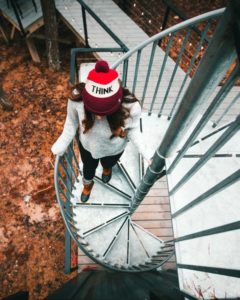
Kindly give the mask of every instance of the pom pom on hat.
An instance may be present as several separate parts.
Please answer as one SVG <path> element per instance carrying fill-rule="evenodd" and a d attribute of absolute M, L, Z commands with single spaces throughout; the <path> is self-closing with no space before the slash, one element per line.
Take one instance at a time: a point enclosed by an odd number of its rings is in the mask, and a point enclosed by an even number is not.
<path fill-rule="evenodd" d="M 108 115 L 113 113 L 117 111 L 120 107 L 122 99 L 123 91 L 119 81 L 119 76 L 116 70 L 110 69 L 108 63 L 105 61 L 98 61 L 96 64 L 94 69 L 89 72 L 85 86 L 82 95 L 83 101 L 86 109 L 91 112 L 97 115 Z"/>
<path fill-rule="evenodd" d="M 101 72 L 105 73 L 109 72 L 109 66 L 107 62 L 105 61 L 98 61 L 95 66 L 95 71 L 97 72 Z"/>

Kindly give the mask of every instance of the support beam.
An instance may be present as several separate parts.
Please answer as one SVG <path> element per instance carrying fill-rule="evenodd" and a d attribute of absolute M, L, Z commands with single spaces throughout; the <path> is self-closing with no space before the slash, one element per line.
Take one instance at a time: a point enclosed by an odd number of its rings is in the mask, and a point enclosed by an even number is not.
<path fill-rule="evenodd" d="M 175 116 L 171 122 L 162 142 L 153 156 L 153 161 L 151 165 L 147 170 L 134 196 L 132 203 L 131 213 L 133 213 L 140 204 L 156 180 L 159 173 L 161 172 L 165 165 L 165 158 L 170 156 L 176 149 L 182 138 L 189 128 L 199 112 L 206 99 L 208 99 L 215 89 L 219 84 L 236 57 L 237 57 L 232 29 L 232 22 L 240 18 L 240 2 L 237 0 L 231 0 L 218 25 L 214 35 L 204 56 L 194 76 L 191 81 L 189 86 L 177 111 Z"/>
<path fill-rule="evenodd" d="M 4 39 L 7 44 L 9 43 L 9 36 L 8 32 L 7 32 L 3 22 L 2 21 L 0 17 L 0 31 Z"/>
<path fill-rule="evenodd" d="M 37 63 L 41 63 L 39 62 L 41 61 L 37 50 L 34 42 L 32 38 L 28 37 L 26 39 L 26 43 L 31 56 L 33 61 Z"/>
<path fill-rule="evenodd" d="M 10 40 L 13 40 L 16 30 L 16 28 L 13 24 L 12 27 L 10 35 Z"/>

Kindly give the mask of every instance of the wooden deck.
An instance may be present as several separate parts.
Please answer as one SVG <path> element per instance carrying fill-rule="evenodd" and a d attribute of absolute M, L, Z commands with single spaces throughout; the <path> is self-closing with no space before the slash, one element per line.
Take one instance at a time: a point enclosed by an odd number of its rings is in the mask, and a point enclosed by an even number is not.
<path fill-rule="evenodd" d="M 19 5 L 23 14 L 23 16 L 21 20 L 23 27 L 26 32 L 31 33 L 35 31 L 38 28 L 43 25 L 42 12 L 40 1 L 41 0 L 35 0 L 37 8 L 37 13 L 31 1 L 19 1 Z M 0 0 L 0 10 L 3 16 L 15 27 L 20 31 L 20 27 L 18 21 L 11 5 L 8 8 L 6 0 Z"/>
<path fill-rule="evenodd" d="M 22 27 L 20 26 L 11 4 L 8 6 L 6 0 L 0 0 L 0 16 L 2 15 L 6 19 L 7 19 L 12 26 L 12 29 L 10 39 L 13 39 L 14 35 L 16 29 L 20 31 L 23 29 L 26 34 L 26 43 L 29 50 L 31 56 L 34 62 L 40 62 L 40 58 L 31 35 L 34 32 L 44 24 L 43 22 L 42 11 L 41 7 L 40 0 L 35 0 L 37 11 L 35 9 L 31 1 L 19 1 L 19 5 L 22 13 L 21 21 Z M 7 35 L 4 33 L 7 41 L 8 39 Z"/>

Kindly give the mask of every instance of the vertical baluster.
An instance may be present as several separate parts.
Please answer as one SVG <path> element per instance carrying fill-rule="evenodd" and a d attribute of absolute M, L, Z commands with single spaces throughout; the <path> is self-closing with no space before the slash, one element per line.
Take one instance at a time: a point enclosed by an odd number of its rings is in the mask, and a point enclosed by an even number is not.
<path fill-rule="evenodd" d="M 67 185 L 64 179 L 60 173 L 59 171 L 57 175 L 57 176 L 60 180 L 66 189 L 69 194 L 66 194 L 72 196 L 73 198 L 73 193 L 72 195 L 71 191 Z"/>
<path fill-rule="evenodd" d="M 61 165 L 64 171 L 67 176 L 67 178 L 71 175 L 69 174 L 67 169 L 65 165 L 64 164 L 62 157 L 61 157 L 59 161 L 60 165 Z"/>
<path fill-rule="evenodd" d="M 71 151 L 75 162 L 79 172 L 80 172 L 79 165 L 79 163 L 76 157 L 76 155 L 73 148 L 73 143 L 71 143 L 69 147 L 70 151 Z M 79 140 L 78 136 L 77 139 Z"/>
<path fill-rule="evenodd" d="M 123 77 L 122 75 L 123 81 L 123 87 L 126 87 L 127 83 L 127 79 L 128 67 L 128 59 L 126 59 L 125 61 L 124 59 L 123 66 Z"/>
<path fill-rule="evenodd" d="M 88 41 L 89 38 L 88 37 L 87 22 L 86 17 L 86 13 L 85 8 L 86 7 L 82 6 L 82 11 L 83 25 L 84 31 L 85 41 L 85 45 L 86 47 L 90 47 Z"/>
<path fill-rule="evenodd" d="M 168 120 L 170 120 L 172 116 L 179 99 L 180 96 L 182 92 L 188 77 L 191 71 L 194 64 L 196 58 L 200 50 L 206 36 L 211 24 L 211 21 L 208 21 L 207 25 L 206 25 L 201 37 L 201 38 L 196 48 L 193 56 L 191 60 L 187 71 L 184 79 L 181 86 L 177 96 L 174 103 L 171 111 L 168 117 Z"/>
<path fill-rule="evenodd" d="M 68 188 L 67 191 L 67 197 L 69 200 L 69 201 L 66 202 L 66 210 L 69 215 L 72 216 L 72 212 L 71 208 L 70 203 L 70 197 L 72 194 L 72 189 L 73 185 L 72 180 L 72 169 L 70 165 L 72 165 L 72 154 L 68 149 L 66 157 L 67 163 L 67 174 L 70 174 L 70 176 L 67 176 L 66 184 Z M 65 228 L 65 273 L 70 273 L 71 269 L 71 237 L 69 232 L 67 228 Z M 70 190 L 71 192 L 68 191 Z"/>
<path fill-rule="evenodd" d="M 77 63 L 76 58 L 76 49 L 71 49 L 71 53 L 70 66 L 70 82 L 73 86 L 76 82 L 76 78 L 78 79 Z"/>
<path fill-rule="evenodd" d="M 236 81 L 240 73 L 240 69 L 239 64 L 237 64 L 226 81 L 217 94 L 212 102 L 209 106 L 192 132 L 178 153 L 178 154 L 168 169 L 168 173 L 171 173 L 174 168 L 189 148 L 203 128 L 207 123 L 210 119 L 213 114 L 225 98 L 226 96 L 229 92 Z"/>
<path fill-rule="evenodd" d="M 215 128 L 226 114 L 227 114 L 230 109 L 240 98 L 240 91 L 233 99 L 226 108 L 218 119 L 213 123 L 212 127 Z"/>
<path fill-rule="evenodd" d="M 130 265 L 131 263 L 130 259 L 131 255 L 130 250 L 130 241 L 131 243 L 130 236 L 130 223 L 131 225 L 130 220 L 130 219 L 128 216 L 127 231 L 128 229 L 127 236 L 127 264 Z"/>
<path fill-rule="evenodd" d="M 68 199 L 66 194 L 63 190 L 59 184 L 58 186 L 59 192 L 62 193 L 66 201 L 69 201 L 69 199 Z"/>
<path fill-rule="evenodd" d="M 141 56 L 141 50 L 139 50 L 138 49 L 137 54 L 135 69 L 134 78 L 132 92 L 135 96 L 136 85 L 138 76 L 138 74 L 139 67 Z"/>
<path fill-rule="evenodd" d="M 156 99 L 157 93 L 158 92 L 161 81 L 168 57 L 169 57 L 169 53 L 174 37 L 175 33 L 173 33 L 170 38 L 168 42 L 166 50 L 163 61 L 158 78 L 158 79 L 154 93 L 152 100 L 151 106 L 148 114 L 151 115 L 154 104 Z"/>
<path fill-rule="evenodd" d="M 139 153 L 138 153 L 139 169 L 139 177 L 141 181 L 143 177 L 145 172 L 144 167 L 144 160 L 141 154 Z M 143 132 L 142 119 L 141 117 L 140 119 L 140 130 L 141 134 Z"/>
<path fill-rule="evenodd" d="M 184 184 L 202 167 L 203 167 L 208 160 L 225 144 L 229 141 L 240 128 L 240 116 L 239 114 L 235 121 L 220 137 L 208 150 L 191 168 L 173 188 L 170 192 L 169 194 L 172 195 Z"/>
<path fill-rule="evenodd" d="M 73 153 L 72 151 L 69 153 L 70 154 L 65 156 L 67 162 L 68 168 L 68 170 L 72 171 L 71 172 L 71 177 L 72 175 L 73 174 L 77 182 L 79 182 L 78 178 L 76 174 L 72 164 Z M 71 155 L 71 162 L 69 159 L 69 155 Z M 68 151 L 70 151 L 70 147 L 69 145 Z M 74 186 L 73 187 L 74 189 Z"/>
<path fill-rule="evenodd" d="M 148 86 L 150 75 L 153 63 L 153 61 L 156 49 L 158 42 L 159 41 L 154 41 L 153 46 L 152 44 L 152 49 L 149 62 L 148 66 L 147 75 L 145 81 L 143 92 L 141 104 L 142 107 L 145 99 L 145 98 Z"/>
<path fill-rule="evenodd" d="M 166 8 L 163 21 L 162 23 L 161 30 L 163 31 L 166 27 L 169 17 L 171 9 L 170 9 L 169 5 L 165 2 L 164 4 L 166 5 Z M 161 41 L 160 42 L 161 44 Z"/>
<path fill-rule="evenodd" d="M 181 47 L 180 52 L 175 63 L 175 68 L 174 66 L 173 72 L 170 79 L 169 84 L 164 97 L 161 107 L 158 114 L 159 118 L 162 114 L 162 112 L 168 96 L 172 85 L 172 83 L 176 74 L 176 72 L 183 54 L 185 49 L 185 47 L 189 38 L 191 31 L 191 29 L 190 28 L 187 32 L 186 37 L 185 35 L 184 41 Z"/>

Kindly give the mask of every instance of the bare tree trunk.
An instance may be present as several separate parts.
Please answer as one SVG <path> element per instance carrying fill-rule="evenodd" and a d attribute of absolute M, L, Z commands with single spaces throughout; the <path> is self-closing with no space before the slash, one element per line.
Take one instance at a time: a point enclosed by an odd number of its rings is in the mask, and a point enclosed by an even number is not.
<path fill-rule="evenodd" d="M 56 16 L 56 11 L 55 4 L 54 0 L 41 0 L 41 4 L 43 13 L 43 16 L 45 27 L 46 43 L 48 62 L 50 69 L 56 71 L 60 69 L 59 51 L 58 46 L 58 32 Z"/>
<path fill-rule="evenodd" d="M 8 98 L 6 94 L 3 90 L 1 86 L 0 87 L 0 103 L 2 106 L 4 110 L 11 111 L 13 109 L 13 105 L 11 101 Z"/>

